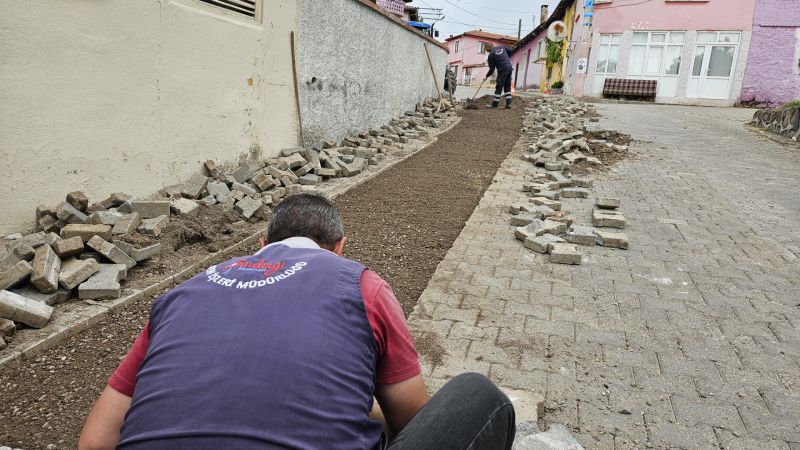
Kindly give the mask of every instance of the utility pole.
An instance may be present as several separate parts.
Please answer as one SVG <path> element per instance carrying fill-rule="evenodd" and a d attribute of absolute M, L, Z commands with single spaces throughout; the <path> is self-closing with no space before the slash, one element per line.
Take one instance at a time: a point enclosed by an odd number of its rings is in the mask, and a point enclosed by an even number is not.
<path fill-rule="evenodd" d="M 522 24 L 522 20 L 520 17 L 519 21 L 518 32 L 518 42 L 521 38 L 521 32 Z"/>

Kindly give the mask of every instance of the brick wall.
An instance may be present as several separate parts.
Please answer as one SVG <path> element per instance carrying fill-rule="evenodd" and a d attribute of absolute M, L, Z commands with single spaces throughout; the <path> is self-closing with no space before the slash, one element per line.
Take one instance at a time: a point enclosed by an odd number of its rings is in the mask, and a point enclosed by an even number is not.
<path fill-rule="evenodd" d="M 742 102 L 754 102 L 771 106 L 800 98 L 800 69 L 797 64 L 800 53 L 800 8 L 797 0 L 757 0 L 754 18 L 752 39 L 741 96 Z"/>

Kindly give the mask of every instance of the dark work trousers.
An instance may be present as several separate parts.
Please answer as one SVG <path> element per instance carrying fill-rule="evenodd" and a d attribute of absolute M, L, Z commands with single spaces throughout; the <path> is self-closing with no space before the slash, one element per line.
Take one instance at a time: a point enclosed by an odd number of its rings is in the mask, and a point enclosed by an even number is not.
<path fill-rule="evenodd" d="M 505 91 L 506 106 L 510 106 L 512 102 L 511 86 L 513 69 L 506 70 L 498 70 L 498 73 L 496 83 L 496 88 L 493 101 L 492 106 L 497 107 L 500 101 L 502 92 Z"/>
<path fill-rule="evenodd" d="M 515 414 L 513 405 L 509 398 L 484 376 L 476 373 L 465 373 L 457 376 L 445 384 L 413 418 L 388 446 L 389 450 L 510 450 L 513 443 L 515 434 Z"/>

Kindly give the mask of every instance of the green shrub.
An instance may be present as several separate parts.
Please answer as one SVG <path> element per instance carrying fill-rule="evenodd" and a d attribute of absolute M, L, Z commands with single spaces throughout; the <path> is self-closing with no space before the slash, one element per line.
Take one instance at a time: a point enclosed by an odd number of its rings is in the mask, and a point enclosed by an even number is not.
<path fill-rule="evenodd" d="M 800 99 L 798 99 L 786 103 L 780 106 L 781 109 L 787 109 L 800 108 Z"/>
<path fill-rule="evenodd" d="M 564 83 L 562 82 L 564 81 L 557 81 L 551 85 L 551 88 L 554 89 L 559 89 L 563 88 Z"/>

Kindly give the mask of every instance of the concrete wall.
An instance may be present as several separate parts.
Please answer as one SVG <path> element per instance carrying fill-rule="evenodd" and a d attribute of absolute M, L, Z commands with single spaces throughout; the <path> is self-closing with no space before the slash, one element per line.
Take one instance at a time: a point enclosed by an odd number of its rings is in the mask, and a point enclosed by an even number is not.
<path fill-rule="evenodd" d="M 339 140 L 349 134 L 381 126 L 408 110 L 413 110 L 417 102 L 436 95 L 436 88 L 423 45 L 428 47 L 441 89 L 443 84 L 447 61 L 447 51 L 445 46 L 385 15 L 364 2 L 357 0 L 300 0 L 300 17 L 298 51 L 301 108 L 306 145 L 317 145 L 326 139 Z"/>
<path fill-rule="evenodd" d="M 796 0 L 757 0 L 753 25 L 752 41 L 741 96 L 742 101 L 774 106 L 795 99 L 800 99 L 800 6 Z"/>
<path fill-rule="evenodd" d="M 60 0 L 36 1 L 0 0 L 0 56 L 0 154 L 6 167 L 0 180 L 0 234 L 31 228 L 36 204 L 54 205 L 72 190 L 83 190 L 93 199 L 101 200 L 111 192 L 122 191 L 134 195 L 145 195 L 167 185 L 179 182 L 198 171 L 203 160 L 232 161 L 250 151 L 271 154 L 298 143 L 288 36 L 297 24 L 295 0 L 264 0 L 262 21 L 231 14 L 194 0 L 120 0 L 90 1 Z"/>

